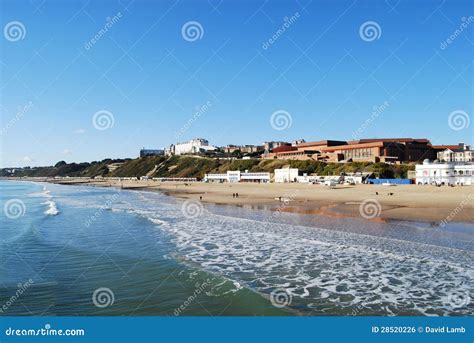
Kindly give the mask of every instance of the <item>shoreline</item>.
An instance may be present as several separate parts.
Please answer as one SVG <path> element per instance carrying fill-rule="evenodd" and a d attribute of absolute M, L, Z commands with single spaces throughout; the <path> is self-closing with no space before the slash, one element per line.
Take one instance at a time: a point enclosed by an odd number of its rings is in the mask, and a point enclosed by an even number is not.
<path fill-rule="evenodd" d="M 29 178 L 13 179 L 9 180 L 45 182 L 66 185 L 85 185 L 101 187 L 112 187 L 130 190 L 137 190 L 160 191 L 166 195 L 185 200 L 193 200 L 220 205 L 227 205 L 243 207 L 254 209 L 264 209 L 308 215 L 320 215 L 332 217 L 352 217 L 363 218 L 373 221 L 386 221 L 390 220 L 405 221 L 434 222 L 440 224 L 450 222 L 474 223 L 474 187 L 467 186 L 461 187 L 442 187 L 411 185 L 398 185 L 394 187 L 388 187 L 380 185 L 339 185 L 333 189 L 318 185 L 291 183 L 278 184 L 236 183 L 167 182 L 160 182 L 149 180 L 85 180 L 81 179 L 57 180 L 46 178 Z M 367 205 L 366 213 L 361 212 L 364 201 L 368 202 L 374 206 Z M 233 193 L 238 193 L 239 197 L 233 197 Z"/>

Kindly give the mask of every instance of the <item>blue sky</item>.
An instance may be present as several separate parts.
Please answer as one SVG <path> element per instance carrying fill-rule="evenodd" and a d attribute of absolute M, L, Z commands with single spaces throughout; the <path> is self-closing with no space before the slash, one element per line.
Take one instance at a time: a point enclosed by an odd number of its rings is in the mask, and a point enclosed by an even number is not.
<path fill-rule="evenodd" d="M 472 143 L 474 125 L 471 121 L 473 109 L 473 9 L 470 1 L 207 1 L 24 1 L 2 0 L 0 17 L 3 34 L 1 38 L 1 166 L 49 165 L 59 161 L 91 161 L 106 158 L 137 157 L 140 147 L 159 148 L 179 140 L 202 136 L 215 145 L 261 143 L 268 140 L 290 140 L 350 139 L 358 129 L 360 138 L 385 137 L 427 137 L 435 144 Z M 270 118 L 275 111 L 283 111 L 292 124 L 275 129 Z M 191 21 L 200 24 L 198 37 L 183 35 L 182 26 Z M 100 127 L 93 119 L 96 112 L 113 118 L 113 126 Z M 8 30 L 11 22 L 21 22 L 20 39 Z M 375 21 L 375 36 L 367 36 L 360 28 Z M 461 117 L 461 124 L 449 125 L 449 117 L 452 112 Z M 459 29 L 463 22 L 466 26 L 448 43 L 442 44 Z M 196 110 L 208 103 L 208 109 L 196 115 Z M 384 104 L 384 109 L 374 116 L 374 108 Z M 85 47 L 98 34 L 96 42 Z M 108 21 L 110 27 L 101 34 Z"/>

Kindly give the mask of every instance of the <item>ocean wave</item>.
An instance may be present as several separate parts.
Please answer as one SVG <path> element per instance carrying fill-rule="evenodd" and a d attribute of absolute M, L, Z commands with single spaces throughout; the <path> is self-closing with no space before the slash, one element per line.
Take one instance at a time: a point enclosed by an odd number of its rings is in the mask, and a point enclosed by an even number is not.
<path fill-rule="evenodd" d="M 29 193 L 28 196 L 31 197 L 39 197 L 48 198 L 52 198 L 52 195 L 51 195 L 49 190 L 42 189 L 44 190 L 41 192 L 37 192 Z"/>
<path fill-rule="evenodd" d="M 50 200 L 47 201 L 41 204 L 43 204 L 48 205 L 48 209 L 44 212 L 44 214 L 53 216 L 59 214 L 59 211 L 55 202 Z"/>
<path fill-rule="evenodd" d="M 254 220 L 210 214 L 194 219 L 183 219 L 162 228 L 173 236 L 179 254 L 209 271 L 214 272 L 266 294 L 279 287 L 284 287 L 293 300 L 293 307 L 322 314 L 337 311 L 368 315 L 382 312 L 388 315 L 416 314 L 421 315 L 437 315 L 466 314 L 473 310 L 472 305 L 457 308 L 447 301 L 452 294 L 460 294 L 466 298 L 473 298 L 474 272 L 471 252 L 388 238 L 277 223 L 262 222 Z"/>
<path fill-rule="evenodd" d="M 469 251 L 391 238 L 351 232 L 242 218 L 208 212 L 194 219 L 185 218 L 182 213 L 180 203 L 167 203 L 149 194 L 133 200 L 125 212 L 146 218 L 172 237 L 179 258 L 233 281 L 236 291 L 243 285 L 267 296 L 276 288 L 284 288 L 293 300 L 291 307 L 314 313 L 325 314 L 338 313 L 364 315 L 382 314 L 389 315 L 439 315 L 466 314 L 473 310 L 471 303 L 463 307 L 452 306 L 447 300 L 453 293 L 473 298 L 474 270 L 472 266 L 473 253 Z"/>
<path fill-rule="evenodd" d="M 147 219 L 151 222 L 155 224 L 161 225 L 165 225 L 169 223 L 168 222 L 160 219 L 151 217 L 147 217 Z"/>

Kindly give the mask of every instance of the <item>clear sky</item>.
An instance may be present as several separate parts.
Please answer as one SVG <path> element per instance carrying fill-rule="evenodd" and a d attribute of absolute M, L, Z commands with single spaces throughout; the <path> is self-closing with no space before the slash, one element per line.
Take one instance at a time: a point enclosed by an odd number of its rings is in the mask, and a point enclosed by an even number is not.
<path fill-rule="evenodd" d="M 107 158 L 136 157 L 141 147 L 156 148 L 195 137 L 207 138 L 214 145 L 239 144 L 257 144 L 269 140 L 290 140 L 351 139 L 356 131 L 359 138 L 386 137 L 427 137 L 435 144 L 473 143 L 473 84 L 474 10 L 471 1 L 328 1 L 204 1 L 74 1 L 46 0 L 42 1 L 2 0 L 0 9 L 1 39 L 1 166 L 49 165 L 59 161 L 91 161 Z M 287 121 L 278 121 L 281 114 Z"/>

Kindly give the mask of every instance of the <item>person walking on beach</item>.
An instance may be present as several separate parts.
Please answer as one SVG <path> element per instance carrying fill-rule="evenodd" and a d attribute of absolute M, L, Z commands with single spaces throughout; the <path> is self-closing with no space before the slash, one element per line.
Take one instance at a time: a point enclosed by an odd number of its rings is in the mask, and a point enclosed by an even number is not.
<path fill-rule="evenodd" d="M 238 193 L 235 193 L 236 198 L 238 198 L 239 194 L 238 196 Z"/>

